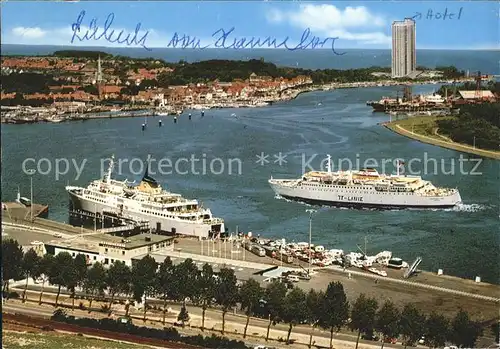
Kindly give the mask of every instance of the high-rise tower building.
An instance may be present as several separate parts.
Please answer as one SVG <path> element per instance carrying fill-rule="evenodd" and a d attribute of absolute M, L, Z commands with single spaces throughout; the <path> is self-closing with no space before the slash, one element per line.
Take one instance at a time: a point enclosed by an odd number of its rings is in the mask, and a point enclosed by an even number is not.
<path fill-rule="evenodd" d="M 404 77 L 416 71 L 416 31 L 415 20 L 407 18 L 403 21 L 394 21 L 392 25 L 392 67 L 391 71 L 393 79 L 394 78 Z"/>

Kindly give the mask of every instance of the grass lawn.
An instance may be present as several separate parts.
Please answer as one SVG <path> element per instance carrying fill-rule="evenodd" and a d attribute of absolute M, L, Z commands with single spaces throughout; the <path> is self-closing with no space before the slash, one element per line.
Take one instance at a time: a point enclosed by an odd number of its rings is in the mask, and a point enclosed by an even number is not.
<path fill-rule="evenodd" d="M 452 116 L 444 116 L 440 117 L 436 116 L 419 116 L 401 120 L 395 120 L 389 125 L 399 125 L 405 129 L 411 132 L 413 130 L 414 133 L 438 139 L 442 140 L 443 138 L 436 135 L 434 131 L 438 128 L 436 122 L 439 118 L 439 120 L 452 119 Z"/>
<path fill-rule="evenodd" d="M 152 348 L 152 347 L 135 344 L 129 344 L 108 340 L 91 338 L 74 334 L 67 334 L 55 332 L 26 332 L 8 331 L 2 330 L 2 347 L 5 349 L 24 349 L 28 348 L 47 349 L 63 348 L 74 349 L 141 349 Z"/>

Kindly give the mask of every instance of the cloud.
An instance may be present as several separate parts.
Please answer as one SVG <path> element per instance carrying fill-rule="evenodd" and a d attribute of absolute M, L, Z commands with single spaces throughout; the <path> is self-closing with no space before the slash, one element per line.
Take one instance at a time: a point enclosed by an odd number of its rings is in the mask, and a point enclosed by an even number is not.
<path fill-rule="evenodd" d="M 76 36 L 72 44 L 73 31 L 70 25 L 69 26 L 55 28 L 23 27 L 18 27 L 14 28 L 2 35 L 3 43 L 8 44 L 39 45 L 71 46 L 102 47 L 120 48 L 133 47 L 141 48 L 141 45 L 133 45 L 129 46 L 125 43 L 109 42 L 103 36 L 98 40 L 92 39 L 80 41 Z M 150 48 L 156 48 L 167 47 L 173 37 L 174 33 L 166 33 L 151 28 L 140 30 L 137 37 L 138 42 L 147 31 L 146 47 Z M 130 34 L 129 40 L 134 36 L 135 29 L 120 28 L 116 27 L 109 30 L 107 36 L 113 30 L 112 40 L 117 38 L 120 32 L 123 31 L 119 41 L 123 41 Z M 200 46 L 206 46 L 214 43 L 213 38 L 207 37 L 196 37 L 195 43 L 200 38 Z M 94 32 L 82 24 L 77 35 L 82 38 L 88 32 L 89 37 Z M 181 48 L 184 41 L 182 39 L 184 33 L 177 33 L 181 41 L 177 43 L 177 47 Z M 103 28 L 100 26 L 95 36 L 99 37 L 103 32 Z M 196 36 L 191 35 L 188 42 Z M 188 45 L 188 50 L 192 45 Z"/>
<path fill-rule="evenodd" d="M 47 32 L 38 27 L 16 27 L 12 29 L 12 34 L 17 37 L 28 39 L 39 39 L 43 37 L 47 34 Z"/>
<path fill-rule="evenodd" d="M 313 33 L 325 35 L 333 37 L 337 37 L 341 40 L 355 41 L 360 44 L 390 45 L 391 41 L 391 36 L 385 34 L 383 30 L 389 28 L 389 22 L 382 16 L 371 13 L 366 7 L 362 6 L 352 7 L 348 6 L 344 10 L 340 9 L 333 5 L 327 4 L 315 5 L 317 4 L 303 4 L 295 11 L 282 11 L 274 9 L 266 14 L 267 20 L 272 23 L 287 23 L 302 30 L 309 27 Z"/>
<path fill-rule="evenodd" d="M 126 43 L 113 43 L 109 42 L 103 37 L 98 40 L 93 39 L 80 41 L 77 37 L 72 44 L 73 30 L 70 26 L 55 28 L 25 27 L 20 26 L 12 29 L 5 38 L 5 43 L 32 45 L 60 45 L 91 46 L 126 47 Z M 161 34 L 153 29 L 139 31 L 138 36 L 138 41 L 148 30 L 147 45 L 152 46 L 156 44 L 160 44 L 161 38 Z M 117 39 L 119 32 L 124 31 L 119 40 L 124 40 L 130 32 L 130 38 L 133 37 L 134 30 L 119 28 L 112 28 L 114 32 L 111 39 Z M 91 35 L 94 30 L 89 30 L 89 27 L 82 25 L 77 35 L 82 38 L 88 31 Z M 103 28 L 99 28 L 96 34 L 98 38 L 103 31 Z"/>

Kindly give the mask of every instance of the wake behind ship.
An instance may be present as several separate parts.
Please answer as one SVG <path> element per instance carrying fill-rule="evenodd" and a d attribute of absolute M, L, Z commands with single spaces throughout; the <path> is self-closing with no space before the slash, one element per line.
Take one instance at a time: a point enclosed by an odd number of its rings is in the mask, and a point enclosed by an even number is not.
<path fill-rule="evenodd" d="M 399 165 L 397 175 L 390 175 L 380 174 L 374 169 L 364 169 L 357 171 L 331 171 L 331 165 L 330 156 L 328 156 L 328 172 L 318 171 L 313 171 L 306 173 L 299 179 L 270 179 L 269 183 L 276 194 L 284 198 L 316 204 L 338 206 L 365 207 L 392 208 L 446 208 L 453 207 L 461 203 L 461 197 L 458 189 L 439 188 L 417 176 L 399 176 Z"/>
<path fill-rule="evenodd" d="M 180 194 L 171 193 L 163 189 L 157 181 L 148 175 L 147 169 L 141 181 L 138 186 L 134 186 L 129 182 L 110 179 L 114 164 L 112 157 L 109 168 L 103 179 L 93 181 L 86 188 L 74 186 L 66 186 L 67 191 L 74 209 L 79 209 L 93 213 L 113 213 L 122 217 L 138 221 L 147 221 L 151 227 L 159 227 L 163 231 L 168 231 L 172 233 L 202 237 L 207 237 L 225 232 L 224 221 L 220 218 L 213 217 L 210 209 L 201 207 L 197 200 L 184 199 Z"/>

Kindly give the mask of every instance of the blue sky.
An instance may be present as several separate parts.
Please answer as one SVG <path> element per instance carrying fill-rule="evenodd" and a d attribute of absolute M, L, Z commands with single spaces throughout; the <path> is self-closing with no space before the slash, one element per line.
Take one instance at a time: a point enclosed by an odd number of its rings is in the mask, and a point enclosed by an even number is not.
<path fill-rule="evenodd" d="M 257 37 L 264 39 L 270 36 L 281 40 L 288 36 L 292 43 L 298 42 L 304 30 L 310 28 L 311 34 L 323 39 L 329 37 L 338 37 L 335 46 L 339 48 L 391 48 L 391 22 L 413 16 L 420 11 L 422 18 L 417 21 L 417 47 L 423 49 L 497 49 L 500 36 L 499 21 L 499 4 L 495 2 L 430 1 L 422 2 L 380 2 L 376 1 L 356 2 L 347 1 L 325 2 L 260 1 L 256 2 L 145 2 L 141 1 L 123 2 L 46 2 L 2 2 L 1 25 L 2 43 L 13 44 L 69 45 L 72 35 L 71 27 L 82 10 L 87 11 L 81 27 L 83 35 L 92 18 L 97 18 L 97 27 L 102 28 L 108 14 L 114 13 L 114 21 L 110 28 L 118 32 L 124 29 L 124 36 L 133 32 L 140 21 L 143 31 L 149 31 L 146 42 L 148 47 L 165 47 L 175 33 L 196 36 L 203 45 L 213 45 L 216 40 L 211 35 L 217 30 L 235 28 L 230 38 Z M 446 8 L 456 16 L 452 19 L 426 19 L 428 11 L 443 12 Z M 84 46 L 125 46 L 125 44 L 111 44 L 104 39 L 92 40 L 73 43 Z M 456 18 L 462 7 L 461 20 Z"/>

